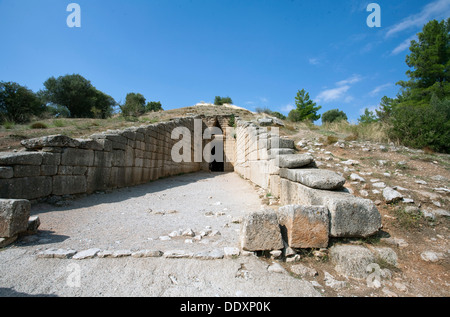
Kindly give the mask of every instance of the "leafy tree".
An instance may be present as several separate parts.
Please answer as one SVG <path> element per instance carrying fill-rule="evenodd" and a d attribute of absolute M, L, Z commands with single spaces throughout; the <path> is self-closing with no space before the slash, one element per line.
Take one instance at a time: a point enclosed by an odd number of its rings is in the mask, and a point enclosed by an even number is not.
<path fill-rule="evenodd" d="M 342 111 L 341 111 L 338 109 L 334 109 L 326 112 L 322 115 L 322 122 L 325 123 L 330 123 L 334 122 L 343 121 L 341 120 L 347 121 L 348 119 L 347 115 Z"/>
<path fill-rule="evenodd" d="M 233 102 L 231 98 L 229 97 L 224 97 L 216 96 L 215 98 L 214 105 L 215 105 L 232 104 Z"/>
<path fill-rule="evenodd" d="M 128 117 L 138 117 L 143 114 L 144 114 L 146 110 L 145 105 L 146 100 L 144 96 L 142 94 L 138 93 L 128 93 L 126 97 L 126 100 L 124 105 L 120 107 L 122 112 L 123 116 Z"/>
<path fill-rule="evenodd" d="M 17 123 L 24 123 L 29 121 L 30 117 L 34 115 L 39 116 L 45 111 L 45 106 L 41 99 L 31 90 L 14 82 L 0 82 L 0 121 L 9 121 Z"/>
<path fill-rule="evenodd" d="M 156 102 L 152 101 L 147 103 L 145 109 L 146 107 L 146 112 L 156 112 L 164 110 L 161 104 L 161 102 Z"/>
<path fill-rule="evenodd" d="M 450 95 L 450 18 L 445 19 L 440 22 L 433 20 L 427 23 L 418 35 L 418 41 L 415 40 L 411 41 L 410 54 L 406 58 L 407 65 L 412 69 L 407 71 L 406 74 L 410 79 L 407 81 L 401 81 L 397 83 L 403 88 L 403 93 L 406 97 L 419 103 L 425 103 L 430 101 L 433 94 L 442 99 Z"/>
<path fill-rule="evenodd" d="M 45 101 L 51 104 L 67 108 L 72 118 L 90 118 L 95 116 L 103 118 L 112 114 L 112 107 L 116 104 L 113 98 L 99 91 L 92 85 L 90 81 L 78 74 L 74 74 L 70 75 L 61 76 L 57 78 L 53 77 L 49 78 L 44 84 L 45 89 L 39 93 Z"/>
<path fill-rule="evenodd" d="M 309 94 L 303 88 L 301 91 L 299 90 L 295 99 L 295 103 L 297 108 L 291 111 L 288 116 L 288 119 L 294 122 L 303 121 L 310 121 L 312 122 L 320 119 L 322 115 L 318 115 L 317 112 L 323 107 L 315 105 L 317 104 L 310 99 Z"/>
<path fill-rule="evenodd" d="M 392 114 L 393 107 L 396 102 L 396 100 L 389 98 L 386 96 L 384 96 L 381 101 L 380 104 L 379 108 L 375 110 L 377 116 L 381 122 L 385 123 L 389 122 L 389 120 Z"/>
<path fill-rule="evenodd" d="M 375 114 L 367 108 L 366 107 L 364 114 L 359 117 L 358 122 L 361 124 L 368 124 L 372 123 L 377 122 L 379 121 Z"/>

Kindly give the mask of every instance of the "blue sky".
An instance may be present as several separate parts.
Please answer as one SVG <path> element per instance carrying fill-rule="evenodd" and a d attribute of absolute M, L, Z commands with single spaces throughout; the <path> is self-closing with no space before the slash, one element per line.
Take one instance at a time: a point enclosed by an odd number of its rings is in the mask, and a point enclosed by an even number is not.
<path fill-rule="evenodd" d="M 44 81 L 49 77 L 77 73 L 90 80 L 95 87 L 110 95 L 118 102 L 123 102 L 128 92 L 141 92 L 148 100 L 161 101 L 165 110 L 193 105 L 201 101 L 212 102 L 216 95 L 231 97 L 235 104 L 253 110 L 257 107 L 266 107 L 286 114 L 293 108 L 296 92 L 304 88 L 322 108 L 320 113 L 337 108 L 346 112 L 351 121 L 355 121 L 366 107 L 375 109 L 384 95 L 394 98 L 400 88 L 395 83 L 406 78 L 405 72 L 408 68 L 405 61 L 410 41 L 431 18 L 440 20 L 450 16 L 450 0 L 380 0 L 376 1 L 286 0 L 76 0 L 0 0 L 0 28 L 2 32 L 0 51 L 0 81 L 15 81 L 35 91 L 42 89 Z M 69 14 L 65 9 L 73 1 L 81 6 L 81 28 L 69 28 L 65 22 Z M 377 2 L 381 8 L 381 28 L 369 28 L 365 21 L 370 14 L 366 9 L 370 2 Z"/>

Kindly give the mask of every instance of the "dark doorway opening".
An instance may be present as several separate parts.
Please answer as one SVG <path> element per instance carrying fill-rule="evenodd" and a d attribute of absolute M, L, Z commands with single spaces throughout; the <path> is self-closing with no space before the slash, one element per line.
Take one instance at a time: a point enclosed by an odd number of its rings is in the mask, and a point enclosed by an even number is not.
<path fill-rule="evenodd" d="M 209 164 L 209 168 L 211 172 L 224 172 L 224 163 L 223 159 L 222 162 L 217 162 L 215 159 L 213 162 Z M 211 151 L 211 155 L 215 155 L 215 147 L 213 147 Z"/>

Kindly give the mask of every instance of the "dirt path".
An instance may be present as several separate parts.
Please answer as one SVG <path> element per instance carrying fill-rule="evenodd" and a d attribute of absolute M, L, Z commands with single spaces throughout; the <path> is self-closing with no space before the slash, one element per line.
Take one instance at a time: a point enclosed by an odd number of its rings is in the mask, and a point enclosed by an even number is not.
<path fill-rule="evenodd" d="M 315 296 L 320 295 L 310 283 L 293 277 L 286 273 L 275 273 L 267 271 L 268 263 L 253 256 L 242 256 L 226 259 L 203 260 L 194 258 L 184 259 L 160 258 L 99 258 L 80 260 L 42 259 L 37 257 L 37 253 L 50 249 L 71 249 L 79 251 L 95 248 L 112 251 L 128 250 L 135 251 L 147 249 L 166 252 L 172 250 L 195 254 L 220 250 L 226 247 L 237 247 L 240 225 L 234 222 L 245 213 L 261 209 L 261 202 L 253 186 L 234 173 L 223 174 L 197 173 L 170 178 L 131 188 L 114 191 L 110 193 L 92 195 L 70 202 L 69 206 L 57 207 L 45 204 L 33 206 L 32 214 L 39 216 L 42 223 L 39 234 L 21 239 L 12 246 L 0 252 L 0 296 L 48 295 L 53 296 L 265 296 Z M 198 236 L 202 231 L 206 234 L 201 240 L 191 237 L 172 237 L 168 241 L 169 234 L 179 230 L 191 229 Z M 80 276 L 79 283 L 74 283 L 73 276 Z"/>

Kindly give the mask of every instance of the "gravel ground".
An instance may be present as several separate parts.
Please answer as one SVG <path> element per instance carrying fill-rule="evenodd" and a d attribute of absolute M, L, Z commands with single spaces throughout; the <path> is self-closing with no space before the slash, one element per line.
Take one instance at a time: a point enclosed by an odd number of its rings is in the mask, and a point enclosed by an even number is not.
<path fill-rule="evenodd" d="M 241 256 L 231 259 L 202 260 L 198 259 L 144 258 L 125 257 L 116 259 L 100 258 L 81 260 L 42 259 L 37 257 L 37 253 L 50 249 L 70 249 L 81 251 L 93 248 L 112 251 L 126 250 L 135 251 L 148 249 L 161 251 L 178 250 L 194 254 L 206 251 L 221 250 L 225 247 L 238 247 L 239 225 L 233 221 L 249 212 L 259 210 L 261 202 L 253 186 L 234 173 L 196 173 L 160 180 L 140 186 L 118 190 L 110 193 L 92 195 L 70 202 L 68 206 L 57 207 L 45 204 L 32 206 L 32 215 L 38 215 L 41 220 L 40 232 L 36 235 L 22 238 L 9 248 L 0 251 L 0 296 L 163 296 L 167 297 L 190 296 L 254 296 L 318 296 L 319 294 L 310 283 L 295 278 L 286 273 L 268 272 L 266 263 L 253 256 Z M 190 229 L 198 235 L 203 231 L 215 232 L 214 236 L 208 235 L 199 240 L 189 237 L 173 237 L 168 240 L 159 239 L 174 232 Z M 192 243 L 186 243 L 185 239 L 193 239 Z"/>

